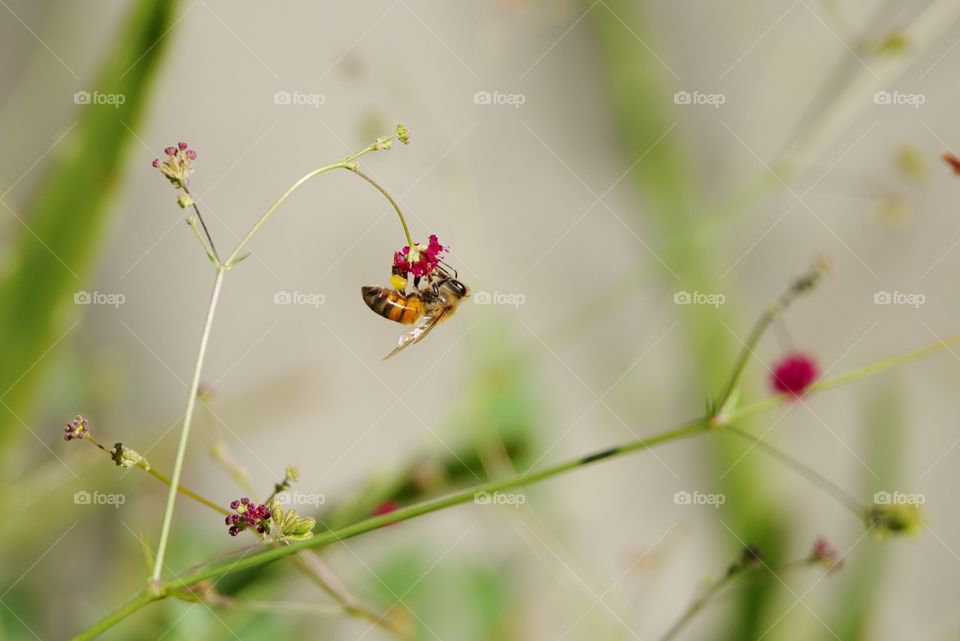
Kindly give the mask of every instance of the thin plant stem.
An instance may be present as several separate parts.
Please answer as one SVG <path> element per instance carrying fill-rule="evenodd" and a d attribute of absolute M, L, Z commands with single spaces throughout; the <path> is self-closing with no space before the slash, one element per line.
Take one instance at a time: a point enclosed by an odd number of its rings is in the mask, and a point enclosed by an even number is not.
<path fill-rule="evenodd" d="M 696 616 L 704 607 L 714 600 L 721 591 L 736 579 L 748 574 L 755 574 L 760 569 L 747 566 L 735 566 L 730 568 L 724 576 L 709 586 L 705 592 L 691 603 L 683 614 L 659 641 L 672 641 Z M 787 570 L 811 565 L 818 562 L 808 557 L 783 564 L 777 568 L 769 568 L 764 563 L 763 567 L 770 576 L 778 576 Z"/>
<path fill-rule="evenodd" d="M 186 451 L 193 414 L 195 409 L 202 370 L 216 310 L 226 270 L 218 266 L 203 328 L 181 432 L 173 468 L 168 495 L 161 527 L 161 531 L 151 581 L 152 585 L 160 582 L 163 565 L 179 483 Z"/>
<path fill-rule="evenodd" d="M 751 443 L 824 490 L 835 498 L 855 515 L 862 518 L 865 512 L 862 504 L 840 487 L 802 462 L 792 457 L 778 448 L 740 429 L 733 425 L 727 425 L 723 431 L 733 434 Z"/>
<path fill-rule="evenodd" d="M 661 639 L 661 641 L 670 641 L 676 637 L 680 632 L 709 602 L 714 597 L 726 586 L 742 573 L 736 570 L 735 572 L 730 572 L 715 582 L 697 599 L 693 601 L 681 617 L 668 631 Z"/>
<path fill-rule="evenodd" d="M 177 489 L 180 493 L 202 504 L 207 507 L 224 515 L 230 515 L 229 511 L 188 488 L 184 486 L 178 486 Z M 172 480 L 148 464 L 145 463 L 146 467 L 140 466 L 136 466 L 145 471 L 168 486 L 173 487 Z M 92 435 L 88 433 L 85 438 L 106 454 L 112 458 L 114 453 L 112 449 L 107 448 L 95 440 Z"/>
<path fill-rule="evenodd" d="M 237 258 L 253 237 L 285 200 L 302 185 L 311 179 L 322 174 L 335 169 L 345 169 L 356 171 L 355 161 L 362 156 L 373 151 L 383 148 L 382 143 L 392 140 L 395 136 L 391 136 L 369 146 L 337 163 L 327 165 L 314 170 L 305 175 L 297 181 L 280 196 L 260 217 L 254 224 L 223 263 L 224 267 L 229 268 L 237 262 Z M 375 185 L 391 202 L 396 208 L 395 203 L 384 190 L 375 184 Z M 406 233 L 406 226 L 404 222 L 404 229 Z M 409 232 L 406 236 L 409 240 Z M 403 219 L 401 214 L 401 223 Z"/>

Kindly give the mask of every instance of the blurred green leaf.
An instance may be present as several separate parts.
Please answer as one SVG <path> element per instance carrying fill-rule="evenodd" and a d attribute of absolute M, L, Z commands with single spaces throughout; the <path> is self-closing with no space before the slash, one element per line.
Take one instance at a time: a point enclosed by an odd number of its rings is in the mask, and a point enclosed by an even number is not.
<path fill-rule="evenodd" d="M 879 482 L 865 470 L 862 490 L 865 500 L 870 500 L 874 492 L 899 487 L 901 476 L 902 460 L 906 445 L 906 423 L 902 387 L 895 379 L 878 385 L 872 389 L 863 403 L 864 413 L 862 429 L 866 446 L 865 462 L 879 478 Z M 879 541 L 867 536 L 854 552 L 837 601 L 839 605 L 830 622 L 830 626 L 842 641 L 864 641 L 872 636 L 871 617 L 872 607 L 883 585 L 886 552 L 891 541 Z"/>
<path fill-rule="evenodd" d="M 625 0 L 610 0 L 597 6 L 587 2 L 601 62 L 627 163 L 645 205 L 643 214 L 651 219 L 659 238 L 654 248 L 663 252 L 658 258 L 670 268 L 665 279 L 679 290 L 721 293 L 710 243 L 700 238 L 701 229 L 709 222 L 707 213 L 714 211 L 704 202 L 694 155 L 685 153 L 677 127 L 679 120 L 669 109 L 671 91 L 665 88 L 664 79 L 674 73 L 649 48 L 658 46 L 648 34 L 655 30 L 646 24 L 642 3 Z M 769 562 L 775 564 L 782 558 L 783 527 L 776 515 L 776 502 L 763 478 L 769 465 L 756 457 L 742 458 L 749 445 L 730 439 L 711 439 L 711 456 L 718 476 L 722 475 L 721 490 L 727 497 L 724 519 L 728 529 L 720 532 L 733 548 L 749 543 L 761 549 Z M 730 301 L 719 309 L 702 306 L 686 306 L 678 316 L 687 338 L 701 394 L 715 394 L 729 374 L 741 345 L 725 327 L 744 327 L 735 317 Z M 777 586 L 762 586 L 745 591 L 728 634 L 718 633 L 719 638 L 754 639 L 764 633 L 767 607 L 775 600 Z M 794 274 L 783 274 L 784 287 Z M 650 261 L 659 270 L 660 261 Z"/>
<path fill-rule="evenodd" d="M 7 268 L 0 283 L 0 343 L 5 351 L 0 367 L 0 446 L 7 446 L 12 434 L 21 433 L 39 389 L 49 354 L 71 329 L 76 310 L 73 297 L 83 287 L 109 212 L 108 206 L 120 180 L 126 150 L 145 109 L 148 90 L 161 61 L 178 2 L 172 0 L 140 0 L 132 8 L 122 31 L 111 39 L 115 43 L 91 91 L 125 96 L 122 105 L 90 104 L 78 106 L 79 123 L 58 149 L 59 153 L 23 215 L 18 234 L 12 241 Z"/>

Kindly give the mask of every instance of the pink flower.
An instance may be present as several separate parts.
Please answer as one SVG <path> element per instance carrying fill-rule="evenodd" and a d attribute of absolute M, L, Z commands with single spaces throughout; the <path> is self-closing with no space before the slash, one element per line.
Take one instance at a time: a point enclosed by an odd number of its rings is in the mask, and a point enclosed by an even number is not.
<path fill-rule="evenodd" d="M 428 245 L 417 244 L 414 251 L 415 257 L 414 261 L 410 261 L 410 248 L 406 246 L 394 253 L 394 264 L 395 270 L 403 274 L 409 273 L 416 278 L 430 276 L 438 267 L 443 255 L 447 252 L 449 248 L 440 244 L 436 235 L 430 235 Z"/>
<path fill-rule="evenodd" d="M 189 175 L 193 172 L 192 163 L 197 157 L 195 150 L 189 149 L 187 143 L 181 141 L 175 146 L 165 147 L 164 152 L 168 157 L 164 162 L 157 158 L 152 160 L 151 165 L 156 168 L 178 189 L 185 189 L 188 183 Z"/>
<path fill-rule="evenodd" d="M 796 397 L 801 396 L 815 380 L 819 374 L 818 368 L 813 358 L 803 353 L 797 352 L 786 356 L 776 365 L 771 376 L 771 385 L 777 393 L 791 394 Z"/>

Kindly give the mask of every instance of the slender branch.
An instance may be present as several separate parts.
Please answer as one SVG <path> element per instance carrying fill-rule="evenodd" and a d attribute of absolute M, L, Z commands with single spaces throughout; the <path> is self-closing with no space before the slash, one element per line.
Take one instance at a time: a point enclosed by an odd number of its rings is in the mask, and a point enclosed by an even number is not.
<path fill-rule="evenodd" d="M 739 571 L 729 572 L 720 579 L 715 582 L 697 599 L 693 601 L 681 617 L 675 623 L 662 638 L 661 641 L 670 641 L 676 637 L 679 633 L 707 604 L 712 599 L 726 586 L 742 573 Z"/>
<path fill-rule="evenodd" d="M 189 196 L 196 216 L 199 221 L 216 263 L 219 265 L 220 263 L 219 255 L 214 242 L 196 201 L 189 190 L 187 185 L 185 182 L 182 186 L 183 191 Z"/>
<path fill-rule="evenodd" d="M 736 579 L 745 575 L 755 573 L 762 568 L 746 565 L 735 565 L 730 567 L 724 576 L 710 585 L 700 597 L 694 600 L 683 614 L 659 641 L 672 641 L 687 624 L 726 587 Z M 808 557 L 783 564 L 776 569 L 768 567 L 765 563 L 760 566 L 772 576 L 778 576 L 789 569 L 811 565 L 816 562 Z"/>
<path fill-rule="evenodd" d="M 315 169 L 302 177 L 290 187 L 265 211 L 241 240 L 233 251 L 226 259 L 223 264 L 227 269 L 236 263 L 237 257 L 259 230 L 286 199 L 307 181 L 326 172 L 336 169 L 348 169 L 352 165 L 348 162 L 342 161 Z"/>
<path fill-rule="evenodd" d="M 732 425 L 727 425 L 724 431 L 734 434 L 751 443 L 824 490 L 835 498 L 858 518 L 863 518 L 865 511 L 864 506 L 857 500 L 840 487 L 805 464 L 767 442 L 748 433 Z"/>
<path fill-rule="evenodd" d="M 173 469 L 161 530 L 151 581 L 154 585 L 160 582 L 163 565 L 175 503 L 193 415 L 195 409 L 201 374 L 217 306 L 226 270 L 218 267 L 202 332 L 201 339 L 186 407 L 183 424 Z"/>

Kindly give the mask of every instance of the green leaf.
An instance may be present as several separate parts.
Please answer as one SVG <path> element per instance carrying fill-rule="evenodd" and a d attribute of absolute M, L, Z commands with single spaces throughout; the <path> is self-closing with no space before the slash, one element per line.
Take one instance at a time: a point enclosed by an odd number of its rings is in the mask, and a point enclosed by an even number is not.
<path fill-rule="evenodd" d="M 165 49 L 178 3 L 172 0 L 142 0 L 134 5 L 121 33 L 111 37 L 116 44 L 100 72 L 98 81 L 88 90 L 125 97 L 121 105 L 78 104 L 79 123 L 59 148 L 59 153 L 24 212 L 18 212 L 23 222 L 9 249 L 9 262 L 0 282 L 0 344 L 5 352 L 0 364 L 0 447 L 7 444 L 12 435 L 23 431 L 22 423 L 37 395 L 46 365 L 51 361 L 50 353 L 72 328 L 77 311 L 73 295 L 82 289 L 109 213 L 108 206 L 120 180 L 126 150 L 145 109 L 147 94 Z"/>

